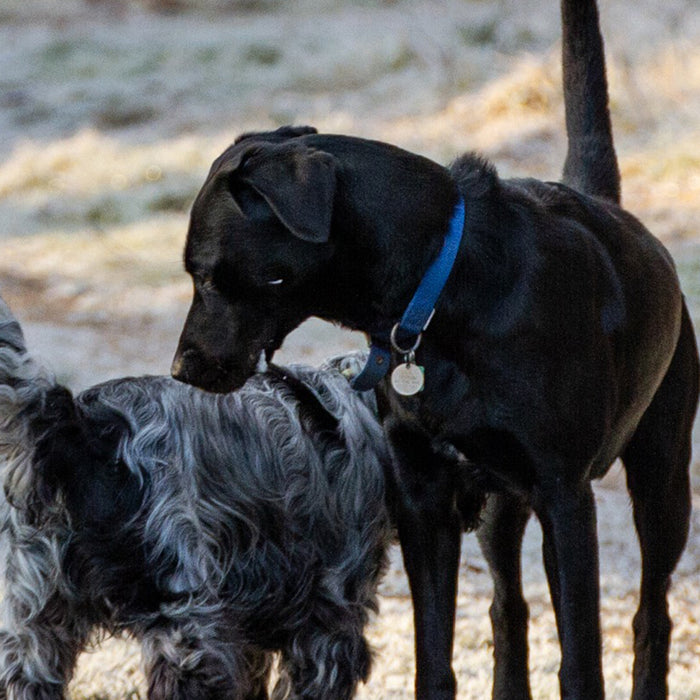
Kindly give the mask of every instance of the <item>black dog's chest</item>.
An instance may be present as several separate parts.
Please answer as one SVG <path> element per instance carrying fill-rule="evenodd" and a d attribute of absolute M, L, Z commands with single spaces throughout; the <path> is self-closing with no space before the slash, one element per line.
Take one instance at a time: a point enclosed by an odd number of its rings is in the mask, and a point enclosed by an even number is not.
<path fill-rule="evenodd" d="M 417 424 L 433 438 L 439 438 L 453 434 L 456 430 L 468 432 L 472 426 L 483 422 L 487 408 L 480 389 L 482 382 L 479 376 L 470 371 L 472 363 L 451 361 L 429 346 L 421 349 L 417 356 L 416 363 L 422 368 L 424 375 L 424 386 L 421 391 L 411 396 L 403 396 L 392 386 L 391 377 L 384 380 L 380 386 L 380 403 L 385 414 L 389 413 L 396 418 L 407 423 Z M 392 371 L 404 362 L 404 358 L 394 356 L 392 363 Z"/>
<path fill-rule="evenodd" d="M 509 348 L 495 347 L 489 352 L 471 352 L 458 363 L 444 358 L 435 348 L 427 347 L 418 360 L 425 369 L 425 387 L 420 393 L 409 397 L 400 396 L 392 387 L 389 379 L 383 382 L 380 394 L 382 412 L 422 436 L 426 443 L 426 450 L 434 454 L 436 464 L 444 463 L 445 455 L 452 452 L 458 478 L 467 488 L 485 491 L 506 491 L 528 497 L 535 480 L 531 455 L 540 453 L 556 429 L 549 419 L 552 412 L 543 401 L 542 383 L 546 376 L 537 363 L 530 363 L 525 352 L 520 357 Z M 568 441 L 581 454 L 594 455 L 601 443 L 575 445 L 573 440 Z M 517 359 L 510 363 L 503 361 L 503 352 L 511 352 Z M 560 415 L 556 417 L 560 426 L 565 425 L 566 419 Z"/>

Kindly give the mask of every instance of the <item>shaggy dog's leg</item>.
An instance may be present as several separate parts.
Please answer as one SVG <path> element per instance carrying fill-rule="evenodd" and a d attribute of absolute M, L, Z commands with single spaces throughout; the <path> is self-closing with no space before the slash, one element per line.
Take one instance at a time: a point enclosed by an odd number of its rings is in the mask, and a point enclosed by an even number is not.
<path fill-rule="evenodd" d="M 144 660 L 148 685 L 148 700 L 267 700 L 266 686 L 271 663 L 269 655 L 242 642 L 236 633 L 233 623 L 213 611 L 207 616 L 204 607 L 201 612 L 206 616 L 201 619 L 184 615 L 181 624 L 171 619 L 146 633 L 143 640 Z"/>
<path fill-rule="evenodd" d="M 249 669 L 250 683 L 250 690 L 244 700 L 269 700 L 268 688 L 270 673 L 272 667 L 273 657 L 269 652 L 258 650 L 253 650 L 248 653 L 246 662 Z"/>
<path fill-rule="evenodd" d="M 291 645 L 283 651 L 280 669 L 281 678 L 276 686 L 272 696 L 274 700 L 285 698 L 289 700 L 350 700 L 354 695 L 358 682 L 366 680 L 370 672 L 371 654 L 366 641 L 362 634 L 362 627 L 352 630 L 336 630 L 324 631 L 318 628 L 309 630 L 296 636 Z"/>
<path fill-rule="evenodd" d="M 63 700 L 65 687 L 72 675 L 78 654 L 85 642 L 83 631 L 72 624 L 67 604 L 57 598 L 52 598 L 44 608 L 38 611 L 31 610 L 32 601 L 16 597 L 9 591 L 3 600 L 3 628 L 0 632 L 0 700 Z"/>

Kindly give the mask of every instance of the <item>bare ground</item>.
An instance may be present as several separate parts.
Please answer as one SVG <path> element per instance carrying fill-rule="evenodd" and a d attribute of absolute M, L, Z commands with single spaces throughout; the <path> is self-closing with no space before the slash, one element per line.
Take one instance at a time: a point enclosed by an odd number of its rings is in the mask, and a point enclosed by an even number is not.
<path fill-rule="evenodd" d="M 213 157 L 241 130 L 307 122 L 328 130 L 386 139 L 446 163 L 464 149 L 478 149 L 494 160 L 502 174 L 557 178 L 564 153 L 558 55 L 558 3 L 553 0 L 475 0 L 366 2 L 226 0 L 128 2 L 5 0 L 0 10 L 0 224 L 0 291 L 25 323 L 29 344 L 75 389 L 115 375 L 167 372 L 191 292 L 180 263 L 189 205 Z M 700 320 L 700 24 L 698 0 L 609 0 L 601 3 L 608 49 L 613 114 L 627 206 L 669 245 L 676 259 L 695 319 Z M 629 503 L 617 466 L 598 490 L 606 686 L 610 699 L 629 697 L 631 680 L 631 619 L 636 603 L 639 562 Z M 487 612 L 492 588 L 472 535 L 464 538 L 455 660 L 461 698 L 482 698 L 489 695 L 492 646 Z M 413 673 L 410 598 L 397 551 L 382 590 L 381 613 L 369 632 L 378 655 L 370 683 L 359 692 L 362 698 L 409 698 Z M 675 577 L 670 606 L 675 623 L 670 680 L 670 697 L 681 700 L 700 699 L 700 523 L 697 497 L 689 545 Z M 524 575 L 532 619 L 530 634 L 533 691 L 538 698 L 557 697 L 558 641 L 539 554 L 540 536 L 536 523 L 531 523 L 525 544 Z M 145 697 L 136 645 L 112 640 L 84 657 L 70 691 L 76 700 Z M 363 345 L 359 337 L 313 320 L 291 336 L 277 359 L 315 362 L 338 351 Z M 152 10 L 166 5 L 181 9 L 167 15 Z M 700 494 L 700 469 L 694 465 L 695 493 Z"/>

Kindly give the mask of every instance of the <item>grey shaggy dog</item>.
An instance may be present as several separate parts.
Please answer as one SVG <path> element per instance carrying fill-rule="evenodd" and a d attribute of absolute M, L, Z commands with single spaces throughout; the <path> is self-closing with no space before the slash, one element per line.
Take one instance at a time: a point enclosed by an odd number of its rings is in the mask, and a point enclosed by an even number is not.
<path fill-rule="evenodd" d="M 385 443 L 371 405 L 352 391 L 340 370 L 360 361 L 347 358 L 321 370 L 297 367 L 258 374 L 237 393 L 215 397 L 164 377 L 125 378 L 103 383 L 74 397 L 28 355 L 21 330 L 5 304 L 0 303 L 0 447 L 4 497 L 0 498 L 0 519 L 4 589 L 0 622 L 0 698 L 11 700 L 58 700 L 63 697 L 78 655 L 97 634 L 126 633 L 141 641 L 150 699 L 154 700 L 268 699 L 269 671 L 279 655 L 279 677 L 270 697 L 344 700 L 369 673 L 371 655 L 363 632 L 371 611 L 376 610 L 376 591 L 391 534 L 384 498 Z"/>

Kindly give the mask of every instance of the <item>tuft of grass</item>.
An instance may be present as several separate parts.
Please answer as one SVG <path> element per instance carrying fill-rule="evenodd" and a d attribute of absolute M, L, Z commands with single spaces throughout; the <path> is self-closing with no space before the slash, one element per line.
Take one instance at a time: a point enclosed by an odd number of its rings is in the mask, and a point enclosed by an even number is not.
<path fill-rule="evenodd" d="M 411 46 L 404 42 L 403 41 L 389 58 L 389 70 L 392 72 L 399 72 L 412 66 L 419 62 L 420 58 L 416 51 Z"/>
<path fill-rule="evenodd" d="M 91 226 L 98 229 L 103 229 L 107 227 L 120 224 L 123 220 L 123 216 L 122 211 L 115 199 L 108 197 L 93 205 L 88 208 L 85 215 L 86 222 Z"/>
<path fill-rule="evenodd" d="M 59 62 L 64 62 L 68 60 L 73 56 L 77 49 L 76 42 L 68 39 L 59 39 L 48 44 L 43 51 L 42 57 L 46 63 L 51 64 Z"/>
<path fill-rule="evenodd" d="M 97 112 L 95 121 L 98 128 L 109 128 L 107 129 L 123 128 L 148 122 L 155 120 L 158 116 L 158 112 L 152 107 L 144 105 L 132 106 L 123 103 L 121 99 L 115 97 L 108 100 L 106 105 Z"/>
<path fill-rule="evenodd" d="M 184 213 L 188 211 L 196 195 L 196 191 L 190 191 L 186 192 L 168 192 L 156 197 L 148 203 L 147 207 L 150 212 L 157 213 L 165 212 Z"/>
<path fill-rule="evenodd" d="M 267 44 L 252 44 L 244 51 L 244 59 L 248 62 L 256 65 L 265 67 L 277 65 L 281 62 L 283 55 L 281 50 L 275 46 Z"/>
<path fill-rule="evenodd" d="M 219 47 L 213 45 L 204 47 L 196 51 L 195 55 L 196 61 L 202 65 L 210 65 L 215 63 L 219 59 L 221 51 Z"/>
<path fill-rule="evenodd" d="M 458 29 L 458 33 L 463 42 L 467 45 L 480 47 L 495 44 L 497 35 L 497 23 L 495 19 L 475 24 L 462 25 Z"/>

